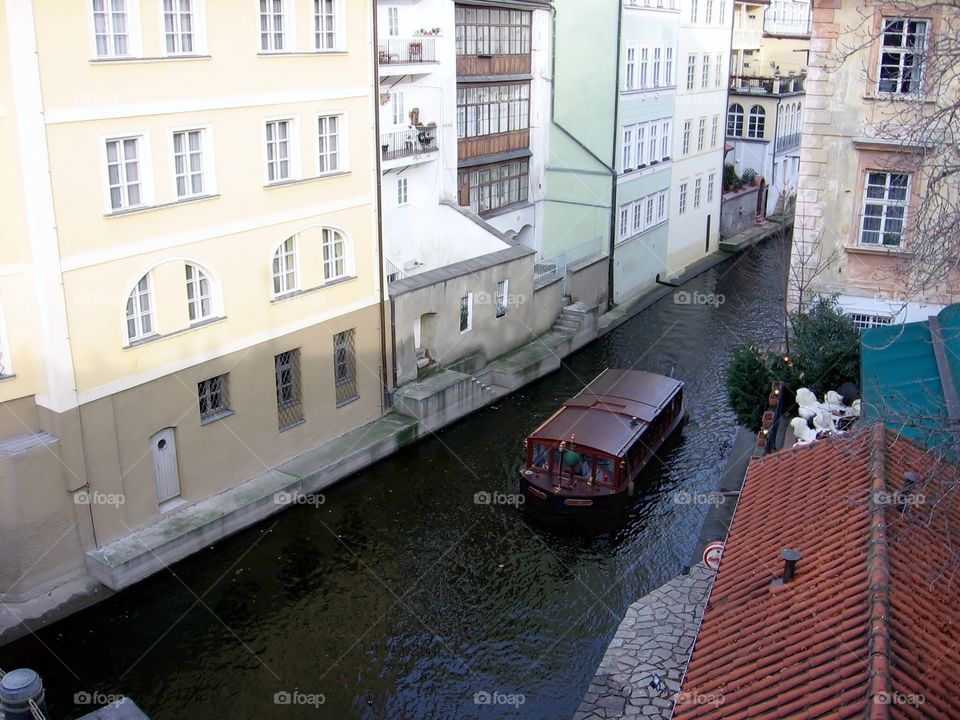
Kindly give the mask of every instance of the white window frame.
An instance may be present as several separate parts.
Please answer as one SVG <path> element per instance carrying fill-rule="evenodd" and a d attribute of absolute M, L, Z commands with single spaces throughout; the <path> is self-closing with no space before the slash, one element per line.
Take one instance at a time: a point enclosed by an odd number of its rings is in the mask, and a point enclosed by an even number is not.
<path fill-rule="evenodd" d="M 408 178 L 402 177 L 397 179 L 397 203 L 398 207 L 406 207 L 409 203 L 409 195 Z"/>
<path fill-rule="evenodd" d="M 622 242 L 629 238 L 629 211 L 630 207 L 629 204 L 620 207 L 619 222 L 619 241 Z"/>
<path fill-rule="evenodd" d="M 636 71 L 637 51 L 638 47 L 632 44 L 626 46 L 625 73 L 624 81 L 626 90 L 631 90 L 635 89 L 636 81 Z"/>
<path fill-rule="evenodd" d="M 634 164 L 633 140 L 634 126 L 630 125 L 623 128 L 622 139 L 622 152 L 621 156 L 622 168 L 622 173 L 636 168 L 640 163 Z"/>
<path fill-rule="evenodd" d="M 352 246 L 345 231 L 335 227 L 323 227 L 321 237 L 321 255 L 323 282 L 326 284 L 352 276 Z M 340 255 L 331 254 L 328 258 L 327 251 L 328 247 L 335 249 L 340 248 Z M 336 274 L 336 264 L 339 260 L 341 267 L 341 272 Z"/>
<path fill-rule="evenodd" d="M 863 183 L 863 198 L 861 204 L 861 214 L 857 238 L 858 245 L 865 247 L 892 249 L 902 250 L 905 245 L 910 202 L 913 185 L 913 174 L 908 172 L 894 172 L 887 170 L 867 169 L 864 174 Z M 902 208 L 901 229 L 896 244 L 885 244 L 883 240 L 889 208 Z M 891 179 L 893 175 L 905 175 L 907 180 L 903 200 L 889 199 L 889 193 L 891 186 Z M 881 205 L 880 224 L 880 229 L 867 231 L 865 225 L 867 219 L 866 210 L 867 205 Z M 867 196 L 870 185 L 870 176 L 875 174 L 885 175 L 883 198 L 871 198 Z M 878 233 L 878 242 L 865 242 L 863 238 L 865 232 Z"/>
<path fill-rule="evenodd" d="M 678 214 L 681 215 L 686 213 L 687 209 L 687 188 L 688 184 L 686 181 L 679 184 L 678 204 Z"/>
<path fill-rule="evenodd" d="M 457 315 L 459 332 L 461 335 L 470 332 L 473 328 L 473 309 L 474 305 L 473 298 L 473 292 L 468 292 L 458 300 L 458 313 Z M 465 298 L 467 302 L 467 321 L 465 329 L 461 327 L 462 319 L 463 302 Z"/>
<path fill-rule="evenodd" d="M 315 116 L 314 121 L 316 146 L 317 176 L 346 172 L 348 168 L 347 157 L 345 151 L 346 129 L 346 117 L 344 113 L 323 113 Z M 332 155 L 329 149 L 323 151 L 321 139 L 329 140 L 331 136 L 330 132 L 321 133 L 321 120 L 329 130 L 329 119 L 336 119 L 336 131 L 334 135 L 336 139 L 336 167 L 331 167 L 329 162 L 323 163 L 323 159 L 329 161 Z"/>
<path fill-rule="evenodd" d="M 922 94 L 925 81 L 925 62 L 924 53 L 929 45 L 931 29 L 930 19 L 922 18 L 892 17 L 882 17 L 878 41 L 880 45 L 877 63 L 877 73 L 875 87 L 878 94 L 887 97 L 910 97 Z M 897 64 L 898 74 L 896 82 L 898 89 L 892 90 L 882 90 L 881 85 L 885 54 L 900 56 Z M 916 87 L 906 91 L 899 89 L 905 83 L 904 62 L 908 56 L 919 57 L 919 67 L 911 81 Z M 901 45 L 887 48 L 885 44 L 887 23 L 900 22 L 904 23 L 904 29 L 901 35 Z M 922 43 L 918 49 L 910 48 L 905 45 L 909 23 L 918 23 L 923 25 L 924 29 Z"/>
<path fill-rule="evenodd" d="M 157 324 L 156 305 L 153 290 L 152 270 L 143 274 L 136 282 L 128 293 L 124 302 L 124 328 L 127 345 L 131 345 L 140 341 L 158 335 Z M 149 319 L 150 329 L 144 332 L 144 318 Z M 135 329 L 134 333 L 130 332 L 130 320 L 134 321 Z M 147 298 L 147 310 L 143 309 L 143 297 Z M 145 280 L 145 288 L 139 287 Z"/>
<path fill-rule="evenodd" d="M 295 233 L 285 239 L 275 247 L 270 259 L 270 282 L 271 294 L 274 299 L 279 299 L 299 291 L 300 277 L 298 242 L 298 237 Z M 288 269 L 283 261 L 287 258 L 292 258 L 292 269 Z M 274 260 L 280 260 L 275 268 Z M 290 241 L 290 249 L 285 247 Z M 288 279 L 292 272 L 292 282 Z"/>
<path fill-rule="evenodd" d="M 505 278 L 497 283 L 495 298 L 495 318 L 498 319 L 507 316 L 509 309 L 509 279 Z"/>
<path fill-rule="evenodd" d="M 659 147 L 658 140 L 658 124 L 654 122 L 652 123 L 647 123 L 647 133 L 649 137 L 649 149 L 648 154 L 651 165 L 655 160 L 659 160 L 659 156 L 657 152 Z"/>
<path fill-rule="evenodd" d="M 695 209 L 699 208 L 701 204 L 703 180 L 702 176 L 697 176 L 694 181 L 693 200 L 693 208 Z"/>
<path fill-rule="evenodd" d="M 660 157 L 661 161 L 669 157 L 671 152 L 671 142 L 672 120 L 663 120 L 661 123 L 661 148 Z"/>
<path fill-rule="evenodd" d="M 647 158 L 646 133 L 646 124 L 638 124 L 635 127 L 636 138 L 635 136 L 635 159 L 637 167 L 648 164 L 652 157 Z"/>
<path fill-rule="evenodd" d="M 702 55 L 701 82 L 701 88 L 708 88 L 710 85 L 709 81 L 710 77 L 710 55 L 706 53 Z"/>
<path fill-rule="evenodd" d="M 649 78 L 650 54 L 650 50 L 649 46 L 641 46 L 640 49 L 639 70 L 637 87 L 641 89 L 646 89 L 650 87 L 648 83 Z"/>
<path fill-rule="evenodd" d="M 705 21 L 707 24 L 711 24 L 713 20 L 713 0 L 706 0 L 705 5 Z"/>
<path fill-rule="evenodd" d="M 696 71 L 696 54 L 691 52 L 688 56 L 688 61 L 686 83 L 686 90 L 693 90 L 695 85 Z"/>
<path fill-rule="evenodd" d="M 90 56 L 92 60 L 108 61 L 142 57 L 142 44 L 140 6 L 140 0 L 126 0 L 126 17 L 127 53 L 119 54 L 113 51 L 114 46 L 113 41 L 114 33 L 108 33 L 107 37 L 110 42 L 110 52 L 101 55 L 97 46 L 94 0 L 85 0 L 88 8 L 88 19 L 90 38 Z M 105 7 L 109 7 L 111 0 L 103 0 Z"/>
<path fill-rule="evenodd" d="M 258 0 L 256 18 L 257 24 L 258 54 L 276 54 L 291 53 L 296 51 L 295 0 Z M 280 16 L 282 21 L 281 36 L 282 47 L 277 47 L 275 37 L 277 33 L 271 21 L 267 34 L 270 39 L 268 47 L 264 47 L 263 15 L 264 16 L 263 6 L 265 2 L 268 9 L 269 17 L 273 18 L 278 14 L 269 9 L 274 2 L 279 2 L 281 6 Z"/>
<path fill-rule="evenodd" d="M 665 189 L 657 192 L 657 222 L 659 223 L 667 220 L 669 213 L 669 189 Z"/>
<path fill-rule="evenodd" d="M 682 138 L 682 148 L 681 155 L 684 156 L 690 153 L 690 143 L 692 131 L 692 119 L 687 119 L 684 123 Z"/>
<path fill-rule="evenodd" d="M 711 139 L 710 148 L 716 148 L 718 143 L 719 135 L 719 114 L 714 114 L 712 119 L 711 134 Z"/>
<path fill-rule="evenodd" d="M 101 165 L 103 174 L 104 199 L 105 215 L 115 215 L 151 207 L 154 203 L 155 196 L 154 191 L 150 136 L 146 130 L 137 130 L 123 135 L 101 135 L 100 140 Z M 131 139 L 136 139 L 138 143 L 138 167 L 140 187 L 140 202 L 134 206 L 127 202 L 127 189 L 123 191 L 125 202 L 120 207 L 114 208 L 112 204 L 109 173 L 107 143 L 117 141 L 122 142 Z M 126 171 L 124 167 L 123 178 Z"/>
<path fill-rule="evenodd" d="M 762 139 L 765 137 L 766 123 L 766 112 L 762 105 L 758 104 L 752 105 L 747 113 L 747 137 L 751 139 Z"/>
<path fill-rule="evenodd" d="M 213 148 L 213 130 L 211 125 L 192 125 L 188 126 L 170 127 L 168 134 L 168 154 L 170 158 L 171 188 L 171 195 L 176 201 L 180 201 L 212 196 L 217 194 L 216 177 Z M 180 133 L 190 133 L 199 131 L 200 137 L 201 175 L 202 189 L 200 193 L 188 192 L 183 195 L 179 195 L 177 183 L 176 144 L 175 136 Z"/>
<path fill-rule="evenodd" d="M 185 281 L 187 292 L 188 315 L 191 325 L 202 323 L 217 316 L 216 291 L 213 279 L 210 272 L 203 267 L 193 262 L 188 261 L 184 263 L 185 269 Z M 203 314 L 203 304 L 206 300 L 208 308 L 207 314 Z M 202 293 L 205 281 L 207 289 L 206 294 Z M 194 296 L 190 297 L 191 288 Z M 193 277 L 189 277 L 192 269 Z M 196 315 L 191 319 L 190 314 Z"/>
<path fill-rule="evenodd" d="M 721 26 L 725 24 L 725 17 L 726 3 L 730 0 L 719 0 L 718 17 L 718 22 Z"/>
<path fill-rule="evenodd" d="M 342 0 L 332 0 L 333 44 L 329 47 L 318 41 L 320 33 L 325 36 L 330 34 L 330 30 L 326 27 L 325 20 L 329 14 L 319 12 L 317 0 L 313 0 L 312 9 L 312 24 L 313 48 L 315 52 L 336 52 L 343 51 L 345 44 L 344 24 L 345 20 L 345 14 Z"/>
<path fill-rule="evenodd" d="M 706 203 L 709 204 L 713 202 L 714 192 L 714 188 L 716 181 L 716 173 L 710 173 L 707 180 Z"/>
<path fill-rule="evenodd" d="M 668 44 L 665 49 L 664 81 L 664 85 L 669 87 L 673 85 L 673 71 L 674 47 Z"/>
<path fill-rule="evenodd" d="M 690 0 L 690 7 L 691 11 L 690 18 L 690 23 L 695 24 L 698 22 L 699 6 L 698 0 Z"/>
<path fill-rule="evenodd" d="M 723 69 L 724 53 L 718 53 L 716 57 L 715 72 L 715 87 L 720 88 L 723 84 Z"/>
<path fill-rule="evenodd" d="M 263 119 L 262 134 L 263 142 L 264 176 L 265 186 L 280 185 L 300 179 L 300 152 L 298 139 L 299 135 L 299 124 L 297 116 L 278 116 Z M 270 124 L 284 122 L 288 122 L 287 147 L 288 177 L 270 180 L 270 170 L 268 128 Z"/>
<path fill-rule="evenodd" d="M 698 121 L 698 125 L 697 148 L 698 152 L 704 151 L 706 139 L 706 117 L 701 117 Z"/>
<path fill-rule="evenodd" d="M 386 8 L 387 12 L 387 35 L 390 37 L 399 37 L 399 8 L 395 6 L 390 6 Z"/>
<path fill-rule="evenodd" d="M 163 53 L 165 57 L 193 57 L 205 55 L 207 51 L 206 40 L 205 5 L 205 0 L 190 0 L 190 5 L 192 49 L 188 51 L 182 51 L 182 30 L 180 24 L 180 9 L 174 11 L 177 25 L 175 29 L 178 49 L 173 51 L 167 50 L 167 41 L 168 31 L 166 25 L 167 12 L 164 5 L 166 0 L 158 2 L 162 32 Z M 182 0 L 170 0 L 176 8 Z"/>

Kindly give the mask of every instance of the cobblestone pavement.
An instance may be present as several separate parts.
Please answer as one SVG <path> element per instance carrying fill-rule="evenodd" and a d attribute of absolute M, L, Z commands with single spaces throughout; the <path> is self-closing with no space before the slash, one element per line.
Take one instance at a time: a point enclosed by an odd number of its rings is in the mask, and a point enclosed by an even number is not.
<path fill-rule="evenodd" d="M 605 720 L 611 718 L 659 718 L 669 720 L 693 646 L 715 574 L 701 563 L 690 569 L 689 575 L 680 575 L 633 603 L 629 608 L 608 647 L 595 676 L 575 715 L 573 720 Z"/>

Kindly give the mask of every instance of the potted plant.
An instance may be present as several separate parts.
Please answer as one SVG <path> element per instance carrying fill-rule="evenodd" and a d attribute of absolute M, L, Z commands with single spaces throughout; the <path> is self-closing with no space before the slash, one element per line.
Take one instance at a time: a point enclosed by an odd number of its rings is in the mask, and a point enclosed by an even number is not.
<path fill-rule="evenodd" d="M 742 184 L 747 185 L 752 184 L 757 175 L 756 171 L 751 168 L 745 169 L 741 178 Z"/>

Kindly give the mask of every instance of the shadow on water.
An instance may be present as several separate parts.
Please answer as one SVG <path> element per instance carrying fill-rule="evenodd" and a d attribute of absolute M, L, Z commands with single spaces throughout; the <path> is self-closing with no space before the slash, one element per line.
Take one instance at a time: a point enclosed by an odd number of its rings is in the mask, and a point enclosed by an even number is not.
<path fill-rule="evenodd" d="M 717 489 L 726 451 L 737 431 L 723 391 L 722 368 L 733 345 L 744 340 L 770 342 L 780 335 L 785 253 L 772 243 L 702 274 L 683 288 L 724 300 L 701 305 L 668 297 L 565 361 L 563 369 L 326 491 L 323 505 L 292 507 L 87 610 L 0 649 L 0 668 L 35 667 L 45 678 L 52 717 L 75 717 L 93 709 L 76 701 L 79 693 L 128 693 L 156 720 L 188 717 L 260 720 L 264 718 L 570 718 L 628 604 L 678 573 L 688 563 L 708 507 L 675 502 L 676 491 L 705 492 Z M 606 367 L 633 367 L 668 374 L 672 366 L 684 382 L 689 420 L 658 466 L 651 467 L 621 526 L 598 534 L 560 534 L 532 525 L 514 505 L 475 503 L 476 493 L 516 493 L 523 437 Z"/>

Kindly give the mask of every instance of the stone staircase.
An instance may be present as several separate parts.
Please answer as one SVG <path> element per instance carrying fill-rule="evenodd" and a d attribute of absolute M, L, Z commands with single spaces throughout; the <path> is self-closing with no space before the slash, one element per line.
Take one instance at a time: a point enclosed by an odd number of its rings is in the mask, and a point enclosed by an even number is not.
<path fill-rule="evenodd" d="M 420 380 L 424 379 L 435 373 L 439 370 L 439 366 L 428 354 L 426 348 L 416 348 L 417 379 Z"/>

